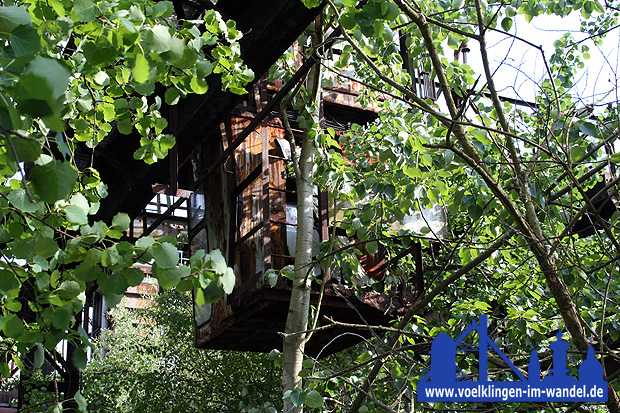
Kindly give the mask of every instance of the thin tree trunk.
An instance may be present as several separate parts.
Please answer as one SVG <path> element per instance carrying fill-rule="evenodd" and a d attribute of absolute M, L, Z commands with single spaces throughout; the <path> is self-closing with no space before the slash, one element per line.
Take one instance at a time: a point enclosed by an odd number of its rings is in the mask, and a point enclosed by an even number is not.
<path fill-rule="evenodd" d="M 578 313 L 567 287 L 559 276 L 554 256 L 549 253 L 550 247 L 541 230 L 541 226 L 529 193 L 527 174 L 520 170 L 520 162 L 510 136 L 505 135 L 520 189 L 520 197 L 525 205 L 524 213 L 497 181 L 486 167 L 484 161 L 470 140 L 461 124 L 452 124 L 444 118 L 443 122 L 450 126 L 459 148 L 455 147 L 447 138 L 446 143 L 473 169 L 481 176 L 495 196 L 514 220 L 517 228 L 529 242 L 529 248 L 538 262 L 549 289 L 556 301 L 559 312 L 578 350 L 586 351 L 588 344 Z M 419 29 L 428 52 L 431 63 L 435 71 L 453 122 L 459 118 L 459 111 L 452 97 L 450 87 L 434 43 L 431 30 L 425 16 L 413 9 L 406 0 L 394 0 L 397 5 L 412 21 Z M 607 406 L 612 413 L 620 413 L 620 398 L 610 385 Z M 498 114 L 504 115 L 494 90 L 492 77 L 489 70 L 488 62 L 485 62 L 487 80 Z M 479 35 L 472 35 L 481 45 L 481 50 L 484 58 L 486 51 L 484 39 L 484 28 Z M 360 391 L 350 411 L 357 411 L 365 397 Z M 378 368 L 375 368 L 364 383 L 366 390 L 378 372 Z M 504 131 L 509 131 L 505 119 L 500 116 L 500 123 Z M 476 1 L 477 12 L 482 23 L 480 1 Z M 355 42 L 345 33 L 346 37 L 355 49 Z M 380 71 L 369 62 L 370 67 L 381 76 Z M 383 79 L 400 90 L 402 89 L 388 79 Z M 382 361 L 378 361 L 375 367 L 382 365 Z"/>
<path fill-rule="evenodd" d="M 294 277 L 283 343 L 283 371 L 282 384 L 283 392 L 302 388 L 302 380 L 299 375 L 301 371 L 306 340 L 310 302 L 311 282 L 309 278 L 313 259 L 312 254 L 313 231 L 314 225 L 314 195 L 313 174 L 317 153 L 317 149 L 307 129 L 303 135 L 303 141 L 300 155 L 297 161 L 296 170 L 297 216 L 298 216 L 294 270 Z M 311 92 L 310 101 L 314 103 L 312 107 L 312 116 L 317 124 L 320 105 L 318 101 L 321 69 L 318 65 L 311 70 L 308 88 Z M 284 406 L 284 412 L 298 412 L 303 410 L 285 401 Z"/>

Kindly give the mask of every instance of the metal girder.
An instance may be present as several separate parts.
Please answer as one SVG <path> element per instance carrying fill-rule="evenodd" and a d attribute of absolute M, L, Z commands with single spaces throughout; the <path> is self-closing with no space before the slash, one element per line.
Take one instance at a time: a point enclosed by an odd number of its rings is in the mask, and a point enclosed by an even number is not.
<path fill-rule="evenodd" d="M 230 0 L 218 3 L 217 8 L 224 18 L 235 20 L 239 29 L 245 33 L 241 41 L 241 56 L 246 64 L 257 74 L 257 79 L 265 72 L 301 33 L 320 11 L 320 8 L 308 9 L 298 0 Z M 133 159 L 133 153 L 138 147 L 138 137 L 120 135 L 114 129 L 93 152 L 84 146 L 78 149 L 76 158 L 84 159 L 82 167 L 90 166 L 91 157 L 94 167 L 99 171 L 103 180 L 108 186 L 109 196 L 101 201 L 100 210 L 94 218 L 109 221 L 118 212 L 126 212 L 135 217 L 152 198 L 151 184 L 169 181 L 169 163 L 164 161 L 149 165 Z M 196 145 L 204 139 L 238 103 L 241 97 L 221 90 L 218 77 L 208 78 L 209 90 L 205 95 L 190 95 L 178 104 L 177 136 L 178 158 L 181 162 L 189 157 Z M 199 3 L 187 2 L 178 2 L 179 5 L 194 5 Z M 215 7 L 208 2 L 202 6 Z M 163 87 L 156 92 L 163 94 Z M 117 179 L 119 175 L 123 176 L 122 180 Z M 162 108 L 163 114 L 168 111 Z"/>

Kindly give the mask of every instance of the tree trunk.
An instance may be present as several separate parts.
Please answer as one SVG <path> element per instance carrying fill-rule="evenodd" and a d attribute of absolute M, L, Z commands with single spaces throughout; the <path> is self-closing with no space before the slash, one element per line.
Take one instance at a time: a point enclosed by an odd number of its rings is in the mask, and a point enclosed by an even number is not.
<path fill-rule="evenodd" d="M 283 343 L 283 373 L 282 382 L 283 392 L 302 388 L 302 381 L 299 375 L 301 371 L 306 340 L 310 302 L 311 275 L 313 258 L 312 253 L 314 218 L 314 196 L 313 173 L 317 153 L 317 149 L 310 134 L 305 130 L 303 136 L 303 141 L 296 169 L 297 214 L 298 218 L 297 225 L 294 277 Z M 311 70 L 308 90 L 311 90 L 312 117 L 317 125 L 320 105 L 316 98 L 320 95 L 317 88 L 320 83 L 320 66 L 318 65 Z M 292 402 L 284 402 L 284 412 L 300 412 L 301 408 L 294 406 Z"/>

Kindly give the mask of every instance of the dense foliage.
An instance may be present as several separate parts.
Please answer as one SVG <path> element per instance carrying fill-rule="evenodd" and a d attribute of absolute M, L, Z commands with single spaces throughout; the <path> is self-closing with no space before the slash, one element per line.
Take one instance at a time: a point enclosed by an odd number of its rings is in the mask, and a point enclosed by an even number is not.
<path fill-rule="evenodd" d="M 186 294 L 171 291 L 151 298 L 153 305 L 140 309 L 127 309 L 121 305 L 110 312 L 113 329 L 105 331 L 101 337 L 95 340 L 94 355 L 85 372 L 82 391 L 92 411 L 140 412 L 154 412 L 171 411 L 196 412 L 215 411 L 226 412 L 253 411 L 276 411 L 274 406 L 281 405 L 279 393 L 279 373 L 267 355 L 251 353 L 208 351 L 195 348 L 193 342 L 192 306 L 190 297 Z"/>
<path fill-rule="evenodd" d="M 331 400 L 326 407 L 339 411 L 344 405 L 352 411 L 477 410 L 470 405 L 416 404 L 416 382 L 428 366 L 427 348 L 432 338 L 443 331 L 455 337 L 483 312 L 491 316 L 490 334 L 503 351 L 525 368 L 531 349 L 546 350 L 558 330 L 570 332 L 574 353 L 568 363 L 575 368 L 591 342 L 600 352 L 610 383 L 609 410 L 618 411 L 617 383 L 618 302 L 618 214 L 609 197 L 617 199 L 618 80 L 613 69 L 608 82 L 586 99 L 578 87 L 590 49 L 600 47 L 606 34 L 618 25 L 618 5 L 593 1 L 492 2 L 480 1 L 368 1 L 328 1 L 323 27 L 340 27 L 343 32 L 329 52 L 319 52 L 330 82 L 341 85 L 356 79 L 364 86 L 360 102 L 379 107 L 379 120 L 365 126 L 355 126 L 339 139 L 331 129 L 316 134 L 315 141 L 320 153 L 314 178 L 342 205 L 354 205 L 337 224 L 365 244 L 371 254 L 381 246 L 393 258 L 418 241 L 424 248 L 424 291 L 397 327 L 401 330 L 359 357 L 360 369 L 314 369 L 310 380 L 288 396 L 294 406 L 306 405 L 309 391 L 316 389 Z M 494 85 L 505 76 L 513 76 L 507 53 L 491 56 L 486 40 L 491 36 L 529 45 L 544 63 L 544 72 L 540 78 L 526 72 L 524 84 L 536 93 L 530 103 Z M 560 34 L 551 55 L 519 36 L 517 31 L 549 14 L 562 17 L 576 14 L 581 21 L 579 34 Z M 437 205 L 447 213 L 447 233 L 439 237 L 427 224 L 416 230 L 394 227 L 394 223 Z M 395 291 L 416 272 L 411 256 L 390 263 L 384 278 L 371 287 L 376 290 Z M 334 258 L 349 282 L 355 283 L 356 251 L 324 243 L 325 260 Z M 495 404 L 488 408 L 506 411 L 565 409 L 567 404 L 543 405 Z M 437 99 L 417 93 L 414 75 L 427 76 L 439 93 Z M 458 364 L 461 371 L 477 376 L 477 360 L 464 356 Z M 490 376 L 495 379 L 506 378 L 505 365 L 491 358 Z M 468 61 L 477 63 L 478 72 L 458 58 L 466 48 Z M 284 58 L 275 72 L 293 68 Z"/>
<path fill-rule="evenodd" d="M 202 94 L 207 91 L 206 76 L 220 76 L 222 88 L 239 94 L 254 75 L 239 59 L 239 32 L 232 21 L 225 22 L 216 12 L 207 12 L 201 21 L 176 20 L 171 2 L 137 1 L 112 2 L 87 0 L 22 1 L 4 1 L 0 6 L 0 177 L 4 184 L 0 188 L 0 292 L 2 296 L 1 326 L 5 357 L 0 360 L 0 371 L 5 379 L 11 374 L 7 363 L 12 360 L 19 369 L 40 368 L 46 355 L 54 359 L 56 345 L 62 340 L 69 340 L 76 347 L 71 362 L 82 370 L 85 366 L 89 339 L 75 318 L 84 304 L 86 283 L 96 281 L 110 306 L 117 303 L 128 286 L 138 285 L 143 278 L 142 271 L 131 267 L 133 263 L 153 261 L 153 273 L 164 288 L 171 288 L 181 283 L 185 290 L 198 287 L 201 299 L 212 301 L 231 291 L 235 278 L 219 251 L 197 254 L 188 265 L 179 265 L 177 239 L 143 237 L 135 245 L 120 239 L 131 223 L 127 214 L 116 215 L 111 223 L 93 222 L 88 218 L 97 212 L 100 199 L 106 196 L 106 186 L 92 167 L 77 171 L 73 160 L 74 147 L 82 142 L 93 149 L 114 127 L 122 134 L 138 133 L 141 145 L 133 157 L 150 163 L 164 157 L 175 142 L 167 130 L 168 122 L 159 111 L 163 101 L 172 106 L 188 93 Z M 164 88 L 160 94 L 155 94 L 155 84 Z M 32 354 L 31 365 L 22 357 Z"/>
<path fill-rule="evenodd" d="M 343 411 L 408 411 L 472 409 L 471 405 L 428 406 L 416 402 L 416 382 L 428 364 L 427 343 L 441 331 L 455 336 L 481 311 L 490 315 L 492 338 L 523 367 L 530 349 L 545 349 L 557 330 L 568 330 L 575 351 L 569 363 L 574 367 L 591 341 L 607 369 L 610 411 L 619 411 L 617 370 L 618 316 L 618 213 L 600 208 L 601 200 L 618 191 L 616 174 L 618 125 L 617 77 L 588 100 L 578 93 L 579 71 L 604 36 L 618 25 L 618 3 L 583 0 L 489 2 L 481 0 L 427 1 L 387 0 L 328 0 L 322 22 L 312 28 L 313 43 L 299 39 L 309 56 L 322 64 L 323 75 L 314 70 L 312 78 L 339 84 L 355 79 L 366 86 L 359 101 L 379 107 L 379 119 L 368 126 L 355 126 L 340 139 L 332 130 L 319 130 L 317 96 L 309 86 L 293 104 L 305 116 L 298 119 L 309 153 L 304 168 L 335 200 L 354 206 L 335 223 L 362 242 L 369 253 L 382 248 L 393 258 L 417 241 L 424 247 L 425 289 L 394 331 L 371 342 L 356 360 L 360 367 L 306 360 L 293 375 L 305 377 L 304 386 L 285 393 L 285 403 Z M 63 338 L 77 345 L 72 362 L 83 369 L 89 339 L 75 324 L 75 314 L 82 308 L 86 282 L 97 281 L 108 302 L 117 303 L 126 287 L 139 283 L 144 275 L 130 265 L 154 259 L 154 273 L 163 287 L 202 288 L 201 300 L 213 301 L 232 289 L 235 279 L 219 252 L 195 254 L 189 266 L 178 266 L 177 240 L 144 238 L 134 245 L 120 240 L 130 221 L 126 215 L 118 215 L 110 225 L 88 222 L 106 191 L 95 170 L 76 171 L 71 156 L 76 141 L 94 147 L 115 127 L 122 134 L 139 133 L 142 145 L 134 156 L 149 163 L 164 156 L 174 143 L 160 110 L 162 100 L 171 105 L 188 93 L 206 93 L 206 75 L 220 74 L 223 87 L 240 94 L 253 76 L 239 60 L 238 30 L 211 11 L 202 22 L 175 21 L 170 2 L 45 1 L 4 2 L 0 9 L 1 56 L 0 101 L 0 173 L 6 185 L 0 186 L 0 281 L 4 359 L 0 360 L 0 371 L 7 378 L 10 357 L 21 367 L 38 367 Z M 119 334 L 108 333 L 101 345 L 114 343 L 104 364 L 94 364 L 90 380 L 112 397 L 106 401 L 113 410 L 129 399 L 136 407 L 153 388 L 154 368 L 164 368 L 166 380 L 180 387 L 182 370 L 169 369 L 170 349 L 154 346 L 171 330 L 140 331 L 152 340 L 147 344 L 139 334 L 129 335 L 131 315 L 118 311 Z M 502 96 L 495 85 L 508 67 L 505 59 L 491 60 L 486 38 L 491 34 L 533 47 L 544 63 L 544 75 L 526 80 L 536 92 L 533 101 L 520 106 Z M 549 56 L 515 31 L 547 15 L 564 16 L 579 14 L 581 36 L 562 34 Z M 393 228 L 393 223 L 435 204 L 447 211 L 448 232 L 439 239 L 428 227 L 415 231 Z M 410 256 L 390 264 L 385 278 L 372 284 L 373 290 L 392 292 L 416 270 Z M 357 258 L 345 245 L 324 244 L 324 257 L 341 267 L 344 280 L 353 283 Z M 132 364 L 143 373 L 119 393 L 114 381 L 100 380 L 108 364 Z M 568 405 L 493 405 L 484 408 L 505 411 L 568 409 Z M 438 93 L 437 99 L 414 92 L 416 73 L 426 74 Z M 466 41 L 470 60 L 479 62 L 478 72 L 454 56 Z M 342 30 L 330 52 L 321 42 L 335 26 Z M 458 361 L 462 371 L 476 376 L 476 361 L 466 357 Z M 504 377 L 504 366 L 491 359 L 491 377 Z M 123 351 L 123 342 L 149 350 L 139 354 Z M 20 355 L 33 354 L 34 366 L 24 366 Z M 154 96 L 156 83 L 166 88 L 163 96 Z M 605 406 L 571 406 L 588 412 Z M 27 183 L 23 162 L 32 163 Z M 226 408 L 238 403 L 216 398 Z M 305 0 L 310 7 L 322 2 Z"/>

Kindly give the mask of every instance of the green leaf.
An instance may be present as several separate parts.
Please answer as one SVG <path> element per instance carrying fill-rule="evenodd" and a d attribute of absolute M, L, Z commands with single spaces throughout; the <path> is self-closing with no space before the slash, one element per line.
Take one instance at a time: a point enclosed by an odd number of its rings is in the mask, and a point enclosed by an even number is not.
<path fill-rule="evenodd" d="M 16 339 L 23 334 L 24 330 L 24 325 L 21 319 L 14 314 L 10 313 L 4 318 L 2 325 L 2 330 L 7 337 Z"/>
<path fill-rule="evenodd" d="M 194 285 L 191 279 L 187 278 L 183 279 L 182 278 L 175 288 L 176 291 L 185 292 L 191 291 L 194 289 Z"/>
<path fill-rule="evenodd" d="M 513 20 L 509 17 L 505 17 L 501 22 L 501 27 L 505 30 L 503 31 L 509 32 L 513 24 Z"/>
<path fill-rule="evenodd" d="M 377 251 L 378 249 L 378 245 L 376 241 L 372 241 L 365 244 L 365 247 L 367 251 L 370 255 L 374 255 Z"/>
<path fill-rule="evenodd" d="M 212 267 L 213 271 L 217 274 L 222 275 L 226 273 L 228 269 L 225 259 L 221 253 L 220 249 L 214 249 L 209 255 L 210 260 L 211 259 L 212 263 Z"/>
<path fill-rule="evenodd" d="M 73 205 L 81 209 L 85 212 L 87 213 L 89 211 L 90 207 L 89 203 L 85 196 L 81 193 L 77 193 L 73 195 L 72 195 L 69 201 L 71 205 Z"/>
<path fill-rule="evenodd" d="M 42 237 L 37 240 L 34 245 L 34 253 L 40 256 L 45 259 L 52 257 L 58 250 L 58 245 L 54 239 L 47 237 Z"/>
<path fill-rule="evenodd" d="M 87 213 L 88 212 L 77 206 L 73 205 L 70 205 L 65 208 L 65 213 L 68 221 L 72 224 L 81 225 L 86 225 L 88 222 Z"/>
<path fill-rule="evenodd" d="M 82 262 L 75 268 L 73 272 L 73 276 L 77 279 L 84 282 L 96 280 L 102 273 L 102 272 L 98 265 L 91 262 Z"/>
<path fill-rule="evenodd" d="M 59 0 L 48 0 L 48 3 L 58 15 L 60 17 L 64 17 L 66 12 L 64 7 L 61 1 Z"/>
<path fill-rule="evenodd" d="M 155 241 L 155 239 L 149 236 L 145 236 L 147 237 L 142 237 L 137 240 L 135 244 L 136 246 L 137 247 L 145 250 L 149 248 Z"/>
<path fill-rule="evenodd" d="M 208 90 L 208 85 L 204 79 L 200 79 L 196 77 L 193 77 L 190 81 L 190 87 L 193 92 L 197 94 L 203 94 L 207 92 Z"/>
<path fill-rule="evenodd" d="M 34 252 L 33 249 L 33 244 L 34 238 L 29 238 L 27 239 L 21 239 L 15 240 L 11 246 L 11 249 L 15 257 L 21 259 L 31 259 Z"/>
<path fill-rule="evenodd" d="M 4 126 L 6 130 L 7 129 L 21 129 L 23 124 L 22 120 L 19 113 L 16 108 L 14 102 L 10 101 L 7 96 L 0 95 L 0 125 Z"/>
<path fill-rule="evenodd" d="M 123 232 L 127 230 L 129 228 L 131 221 L 128 214 L 124 213 L 119 213 L 114 216 L 112 223 L 113 228 L 119 231 Z"/>
<path fill-rule="evenodd" d="M 67 280 L 63 281 L 56 291 L 57 295 L 63 300 L 70 301 L 77 297 L 82 291 L 80 285 L 75 281 Z"/>
<path fill-rule="evenodd" d="M 17 26 L 22 25 L 30 25 L 32 21 L 29 14 L 27 10 L 23 8 L 15 6 L 10 6 L 8 7 L 0 7 L 0 34 L 4 39 L 8 38 L 7 34 L 12 32 Z"/>
<path fill-rule="evenodd" d="M 5 379 L 9 379 L 11 376 L 11 372 L 7 363 L 5 362 L 1 362 L 0 365 L 0 371 L 1 377 Z"/>
<path fill-rule="evenodd" d="M 88 408 L 87 402 L 83 395 L 79 392 L 77 392 L 74 397 L 75 400 L 78 405 L 79 412 L 80 411 L 87 411 L 87 406 Z"/>
<path fill-rule="evenodd" d="M 83 50 L 84 56 L 87 60 L 87 64 L 94 67 L 101 67 L 108 66 L 113 64 L 118 55 L 116 50 L 105 40 L 101 40 L 97 43 L 90 41 L 86 42 L 83 46 Z"/>
<path fill-rule="evenodd" d="M 381 5 L 382 19 L 389 21 L 395 20 L 400 14 L 400 10 L 397 5 L 391 2 L 382 2 Z"/>
<path fill-rule="evenodd" d="M 97 5 L 91 0 L 75 0 L 74 5 L 74 10 L 76 15 L 78 19 L 86 23 L 91 22 L 95 18 L 97 10 Z"/>
<path fill-rule="evenodd" d="M 13 137 L 11 141 L 16 151 L 18 158 L 21 162 L 33 162 L 38 159 L 42 152 L 42 144 L 35 140 L 28 139 L 24 139 L 17 137 Z"/>
<path fill-rule="evenodd" d="M 11 48 L 12 48 L 13 56 L 17 58 L 30 55 L 35 55 L 39 50 L 41 48 L 40 37 L 37 31 L 29 25 L 19 25 L 11 34 L 9 40 Z"/>
<path fill-rule="evenodd" d="M 18 108 L 24 113 L 36 117 L 44 117 L 58 114 L 62 108 L 62 103 L 60 99 L 63 96 L 68 84 L 69 78 L 69 72 L 59 61 L 45 57 L 38 56 L 31 61 L 17 83 L 15 89 L 14 97 Z"/>
<path fill-rule="evenodd" d="M 592 1 L 587 1 L 583 3 L 582 14 L 585 18 L 589 18 L 589 17 L 592 13 L 594 10 L 594 2 Z"/>
<path fill-rule="evenodd" d="M 321 395 L 318 391 L 313 389 L 309 391 L 306 395 L 306 405 L 311 408 L 322 408 L 324 403 L 323 397 Z"/>
<path fill-rule="evenodd" d="M 459 40 L 452 36 L 449 36 L 448 39 L 448 45 L 450 48 L 455 50 L 459 48 L 460 42 Z"/>
<path fill-rule="evenodd" d="M 72 355 L 72 361 L 75 367 L 82 371 L 86 368 L 87 362 L 87 356 L 83 349 L 79 347 L 74 349 L 74 351 Z"/>
<path fill-rule="evenodd" d="M 345 11 L 345 12 L 342 16 L 341 20 L 341 24 L 345 29 L 350 30 L 351 30 L 357 25 L 356 20 L 356 15 L 357 13 L 355 9 L 349 9 Z"/>
<path fill-rule="evenodd" d="M 21 283 L 19 279 L 15 275 L 12 271 L 6 270 L 0 270 L 0 290 L 3 294 L 7 294 L 11 291 L 17 291 L 21 288 Z"/>
<path fill-rule="evenodd" d="M 620 163 L 620 152 L 612 154 L 609 158 L 610 162 L 615 163 Z"/>
<path fill-rule="evenodd" d="M 179 60 L 183 57 L 184 51 L 184 44 L 182 40 L 175 36 L 173 36 L 170 41 L 169 46 L 169 50 L 160 54 L 161 58 L 166 61 L 171 62 L 175 62 Z"/>
<path fill-rule="evenodd" d="M 124 119 L 117 122 L 117 127 L 118 131 L 122 134 L 127 135 L 131 134 L 133 130 L 132 122 L 128 119 Z"/>
<path fill-rule="evenodd" d="M 34 367 L 35 369 L 39 369 L 43 365 L 44 359 L 44 350 L 43 346 L 39 343 L 38 342 L 35 348 L 34 361 Z"/>
<path fill-rule="evenodd" d="M 159 141 L 160 147 L 160 149 L 165 153 L 167 153 L 169 149 L 173 148 L 176 143 L 176 141 L 173 135 L 167 134 L 162 136 L 161 137 Z M 162 118 L 164 121 L 166 120 Z M 167 122 L 166 125 L 167 127 Z"/>
<path fill-rule="evenodd" d="M 218 301 L 223 297 L 224 293 L 220 283 L 218 283 L 219 279 L 216 281 L 211 283 L 205 288 L 196 288 L 196 302 L 200 305 L 206 304 L 210 304 L 214 303 Z"/>
<path fill-rule="evenodd" d="M 97 72 L 92 78 L 94 82 L 98 85 L 104 85 L 109 84 L 109 77 L 106 72 L 102 71 Z"/>
<path fill-rule="evenodd" d="M 597 133 L 597 129 L 595 125 L 593 123 L 589 122 L 584 122 L 579 125 L 579 130 L 583 133 L 590 136 L 595 137 L 596 137 Z"/>
<path fill-rule="evenodd" d="M 265 276 L 268 283 L 273 289 L 277 283 L 278 278 L 279 276 L 279 272 L 274 269 L 270 269 L 266 271 Z"/>
<path fill-rule="evenodd" d="M 117 245 L 112 245 L 104 250 L 101 259 L 101 263 L 104 267 L 113 268 L 121 261 L 117 247 Z"/>
<path fill-rule="evenodd" d="M 178 264 L 179 258 L 179 254 L 176 246 L 171 244 L 167 242 L 159 243 L 161 242 L 154 242 L 149 249 L 155 259 L 155 262 L 159 268 L 163 269 L 174 268 Z"/>
<path fill-rule="evenodd" d="M 25 190 L 21 188 L 11 191 L 7 197 L 13 206 L 14 206 L 21 211 L 29 213 L 33 213 L 37 211 L 39 207 L 39 205 L 31 202 L 28 197 Z"/>
<path fill-rule="evenodd" d="M 290 396 L 290 401 L 296 406 L 300 406 L 305 403 L 306 399 L 306 394 L 302 391 L 301 390 L 296 388 L 290 393 L 289 398 Z"/>
<path fill-rule="evenodd" d="M 146 40 L 150 47 L 151 51 L 158 54 L 169 51 L 171 47 L 172 36 L 171 35 L 168 27 L 161 25 L 156 25 L 147 33 Z"/>
<path fill-rule="evenodd" d="M 107 306 L 111 308 L 115 307 L 118 303 L 120 303 L 124 296 L 124 294 L 116 294 L 110 291 L 104 291 L 104 295 L 106 303 Z"/>
<path fill-rule="evenodd" d="M 3 305 L 4 308 L 17 314 L 20 310 L 21 312 L 22 307 L 21 303 L 12 299 L 5 299 Z M 16 295 L 17 297 L 18 293 L 18 291 Z"/>
<path fill-rule="evenodd" d="M 122 270 L 121 269 L 120 274 L 126 279 L 129 286 L 136 286 L 140 284 L 143 280 L 145 275 L 143 271 L 142 271 L 137 268 L 126 268 Z"/>
<path fill-rule="evenodd" d="M 166 104 L 171 105 L 175 105 L 178 103 L 180 95 L 180 91 L 176 88 L 175 87 L 171 87 L 166 90 L 164 97 Z"/>
<path fill-rule="evenodd" d="M 469 133 L 475 137 L 481 143 L 486 145 L 491 143 L 492 142 L 489 138 L 488 136 L 488 132 L 486 130 L 473 128 L 469 130 Z"/>
<path fill-rule="evenodd" d="M 50 278 L 49 274 L 45 273 L 41 272 L 43 273 L 37 273 L 36 276 L 36 283 L 35 281 L 36 286 L 39 291 L 42 291 L 48 288 L 50 283 Z"/>
<path fill-rule="evenodd" d="M 55 161 L 44 165 L 36 165 L 31 171 L 31 178 L 34 190 L 41 199 L 49 203 L 53 203 L 58 200 L 64 199 L 70 194 L 77 179 L 77 172 L 69 162 L 63 162 Z"/>
<path fill-rule="evenodd" d="M 290 280 L 294 280 L 294 271 L 292 267 L 293 266 L 287 265 L 281 271 L 281 275 L 282 275 L 288 279 Z"/>
<path fill-rule="evenodd" d="M 182 277 L 187 277 L 191 272 L 190 268 L 186 266 L 182 266 L 171 268 L 161 268 L 157 265 L 153 265 L 152 269 L 154 278 L 157 278 L 159 283 L 162 288 L 169 289 L 174 287 L 178 284 Z"/>
<path fill-rule="evenodd" d="M 161 1 L 153 4 L 153 17 L 158 18 L 167 18 L 171 16 L 173 12 L 174 8 L 172 1 Z"/>
<path fill-rule="evenodd" d="M 57 307 L 53 308 L 52 313 L 46 317 L 54 328 L 59 330 L 63 330 L 67 328 L 70 324 L 72 319 L 71 311 L 69 306 L 64 306 L 62 307 Z"/>
<path fill-rule="evenodd" d="M 52 90 L 52 98 L 59 98 L 63 96 L 68 84 L 69 78 L 69 73 L 65 66 L 57 60 L 39 56 L 37 56 L 28 66 L 25 74 L 31 73 L 42 78 L 48 86 L 50 86 Z"/>
<path fill-rule="evenodd" d="M 483 208 L 476 204 L 475 204 L 468 206 L 468 214 L 471 218 L 472 220 L 476 221 L 482 217 L 483 213 Z"/>
<path fill-rule="evenodd" d="M 126 278 L 118 273 L 114 273 L 109 279 L 107 286 L 108 291 L 110 291 L 115 294 L 122 294 L 126 291 L 129 286 Z"/>
<path fill-rule="evenodd" d="M 203 79 L 211 74 L 213 69 L 213 65 L 211 62 L 207 61 L 200 61 L 196 63 L 196 67 L 197 77 L 201 79 Z M 253 77 L 253 72 L 252 75 Z"/>
<path fill-rule="evenodd" d="M 225 293 L 228 294 L 232 293 L 233 290 L 236 282 L 236 280 L 233 269 L 231 268 L 227 268 L 227 270 L 224 275 L 221 276 L 222 280 L 222 285 Z"/>
<path fill-rule="evenodd" d="M 150 77 L 150 68 L 148 60 L 142 54 L 138 54 L 135 59 L 134 66 L 132 70 L 133 78 L 136 82 L 140 83 L 144 83 L 148 81 Z"/>
<path fill-rule="evenodd" d="M 136 83 L 132 86 L 134 86 L 134 90 L 139 94 L 143 96 L 149 96 L 154 93 L 155 89 L 155 83 L 151 82 L 147 82 L 143 83 Z"/>
<path fill-rule="evenodd" d="M 302 0 L 302 2 L 306 7 L 310 9 L 316 7 L 318 7 L 322 2 L 322 0 Z"/>

